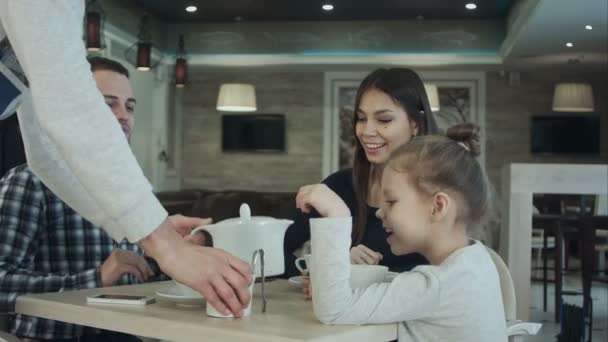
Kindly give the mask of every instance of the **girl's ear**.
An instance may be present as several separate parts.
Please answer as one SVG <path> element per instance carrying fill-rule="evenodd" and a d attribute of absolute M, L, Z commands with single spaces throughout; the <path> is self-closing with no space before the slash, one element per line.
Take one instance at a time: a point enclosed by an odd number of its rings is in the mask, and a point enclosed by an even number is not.
<path fill-rule="evenodd" d="M 448 194 L 444 192 L 438 192 L 433 195 L 432 202 L 431 216 L 431 220 L 435 222 L 443 220 L 446 216 L 451 206 L 453 205 L 452 200 Z"/>

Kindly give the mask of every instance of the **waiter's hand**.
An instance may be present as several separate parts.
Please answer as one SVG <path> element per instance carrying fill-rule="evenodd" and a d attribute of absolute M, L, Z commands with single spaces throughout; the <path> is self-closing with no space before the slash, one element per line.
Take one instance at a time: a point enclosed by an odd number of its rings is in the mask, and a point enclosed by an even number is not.
<path fill-rule="evenodd" d="M 231 313 L 236 317 L 241 317 L 244 309 L 250 301 L 249 286 L 252 280 L 252 272 L 249 264 L 220 249 L 199 246 L 186 241 L 183 237 L 194 228 L 200 225 L 202 219 L 194 219 L 179 215 L 169 217 L 152 233 L 143 239 L 139 243 L 147 254 L 156 260 L 162 271 L 178 282 L 186 285 L 200 292 L 212 306 L 220 312 L 227 315 Z"/>

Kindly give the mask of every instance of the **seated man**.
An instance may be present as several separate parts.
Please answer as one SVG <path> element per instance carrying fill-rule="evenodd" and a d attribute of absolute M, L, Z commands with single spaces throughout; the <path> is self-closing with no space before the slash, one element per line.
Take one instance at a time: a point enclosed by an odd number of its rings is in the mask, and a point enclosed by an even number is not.
<path fill-rule="evenodd" d="M 21 165 L 9 171 L 0 182 L 0 312 L 14 312 L 16 297 L 28 293 L 61 291 L 119 285 L 145 281 L 155 275 L 138 245 L 126 242 L 116 243 L 102 228 L 87 221 L 53 194 L 32 172 L 27 165 Z M 134 110 L 136 102 L 128 79 L 129 73 L 121 64 L 105 58 L 93 57 L 89 61 L 97 86 L 128 139 L 134 123 Z M 138 341 L 137 337 L 23 315 L 11 315 L 10 332 L 18 336 L 36 340 L 89 341 Z"/>

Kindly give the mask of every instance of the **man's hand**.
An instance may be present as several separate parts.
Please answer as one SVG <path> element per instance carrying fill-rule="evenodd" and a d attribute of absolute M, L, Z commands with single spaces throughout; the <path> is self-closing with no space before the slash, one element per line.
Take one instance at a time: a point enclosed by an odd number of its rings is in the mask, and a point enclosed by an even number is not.
<path fill-rule="evenodd" d="M 145 282 L 149 277 L 154 275 L 152 270 L 144 258 L 140 255 L 131 251 L 119 249 L 114 249 L 109 257 L 104 262 L 101 267 L 101 276 L 102 286 L 105 287 L 114 285 L 123 274 L 132 274 L 141 282 Z"/>
<path fill-rule="evenodd" d="M 349 209 L 341 198 L 324 184 L 316 184 L 301 187 L 296 197 L 296 207 L 300 209 L 305 213 L 309 213 L 312 208 L 316 209 L 322 217 L 350 217 L 351 214 Z"/>
<path fill-rule="evenodd" d="M 180 232 L 189 232 L 194 228 L 201 225 L 200 219 L 194 220 L 180 215 L 167 218 L 155 231 L 143 239 L 139 243 L 149 256 L 156 260 L 162 271 L 178 282 L 186 285 L 200 292 L 215 309 L 222 313 L 227 315 L 231 313 L 237 317 L 242 316 L 243 310 L 250 302 L 249 285 L 252 280 L 252 271 L 249 264 L 220 249 L 198 246 L 186 241 Z"/>
<path fill-rule="evenodd" d="M 381 261 L 383 257 L 381 253 L 374 251 L 362 244 L 356 246 L 351 248 L 350 252 L 350 256 L 351 264 L 362 264 L 377 265 Z"/>

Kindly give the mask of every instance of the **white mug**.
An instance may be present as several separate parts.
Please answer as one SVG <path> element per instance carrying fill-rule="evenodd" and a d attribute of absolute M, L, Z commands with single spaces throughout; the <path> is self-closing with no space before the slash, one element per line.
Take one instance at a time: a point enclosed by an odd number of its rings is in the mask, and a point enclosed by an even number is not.
<path fill-rule="evenodd" d="M 311 254 L 306 254 L 301 257 L 297 258 L 295 261 L 295 265 L 298 270 L 303 273 L 304 272 L 310 272 L 310 270 Z M 305 262 L 305 267 L 301 266 L 301 262 Z"/>

